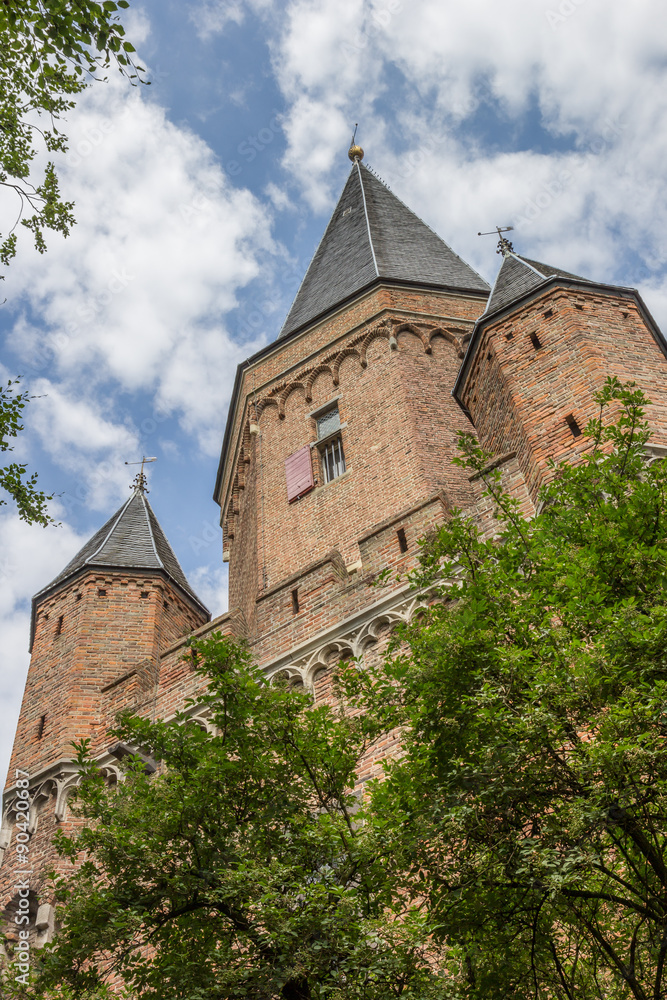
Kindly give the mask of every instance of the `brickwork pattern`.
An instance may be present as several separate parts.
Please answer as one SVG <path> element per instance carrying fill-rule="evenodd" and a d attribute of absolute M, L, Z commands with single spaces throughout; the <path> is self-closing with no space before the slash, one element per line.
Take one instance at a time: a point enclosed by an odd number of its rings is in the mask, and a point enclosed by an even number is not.
<path fill-rule="evenodd" d="M 598 413 L 593 397 L 609 375 L 636 382 L 654 402 L 647 415 L 658 444 L 667 444 L 667 369 L 663 352 L 641 316 L 634 298 L 629 294 L 599 294 L 587 291 L 555 288 L 485 329 L 461 394 L 462 401 L 469 410 L 482 445 L 493 454 L 515 453 L 533 499 L 549 474 L 548 458 L 575 460 L 587 446 L 583 437 L 574 437 L 566 418 L 572 416 L 581 430 Z"/>
<path fill-rule="evenodd" d="M 418 563 L 418 540 L 432 532 L 454 506 L 462 507 L 487 533 L 494 533 L 493 502 L 483 496 L 483 480 L 451 464 L 458 430 L 471 430 L 471 423 L 450 395 L 464 351 L 485 301 L 480 297 L 380 286 L 300 335 L 278 343 L 244 370 L 237 408 L 231 415 L 229 446 L 220 491 L 225 542 L 230 561 L 230 612 L 207 624 L 200 609 L 158 573 L 88 572 L 46 597 L 39 606 L 32 659 L 11 764 L 9 790 L 17 767 L 35 776 L 30 841 L 35 908 L 43 891 L 42 872 L 58 863 L 50 845 L 55 828 L 72 829 L 66 797 L 78 778 L 71 762 L 70 741 L 88 736 L 111 782 L 117 774 L 109 749 L 109 730 L 119 710 L 127 708 L 150 717 L 170 719 L 192 699 L 195 718 L 203 681 L 194 671 L 186 640 L 218 632 L 244 639 L 269 679 L 278 672 L 313 691 L 317 703 L 335 703 L 334 677 L 338 661 L 353 654 L 369 665 L 383 656 L 395 622 L 408 620 L 429 598 L 411 592 L 404 575 Z M 648 415 L 659 445 L 667 445 L 667 364 L 631 293 L 560 287 L 547 289 L 484 328 L 460 393 L 481 441 L 525 516 L 534 515 L 539 487 L 548 475 L 548 458 L 576 460 L 585 445 L 565 418 L 583 427 L 596 410 L 591 397 L 609 374 L 636 381 L 655 401 Z M 347 470 L 325 486 L 319 461 L 314 414 L 331 404 L 338 406 Z M 317 487 L 294 503 L 286 502 L 285 458 L 308 443 L 312 445 Z M 0 905 L 11 909 L 16 855 L 10 793 L 1 832 Z M 398 749 L 398 734 L 391 734 L 367 753 L 360 768 L 360 784 L 382 775 L 382 761 Z M 390 569 L 387 585 L 377 586 L 379 573 Z"/>

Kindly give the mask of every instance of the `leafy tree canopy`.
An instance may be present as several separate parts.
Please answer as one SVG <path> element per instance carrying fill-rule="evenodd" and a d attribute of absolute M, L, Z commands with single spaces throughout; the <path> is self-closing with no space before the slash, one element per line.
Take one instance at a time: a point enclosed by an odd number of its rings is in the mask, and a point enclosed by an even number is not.
<path fill-rule="evenodd" d="M 141 71 L 132 62 L 133 45 L 125 39 L 118 11 L 129 6 L 128 0 L 26 0 L 4 0 L 0 5 L 0 185 L 14 196 L 15 206 L 3 202 L 2 232 L 0 236 L 0 262 L 6 265 L 16 255 L 18 222 L 32 232 L 38 251 L 45 252 L 44 231 L 49 229 L 68 234 L 73 223 L 72 203 L 61 199 L 54 162 L 48 161 L 39 178 L 34 177 L 33 166 L 41 140 L 48 154 L 67 150 L 67 138 L 60 128 L 60 120 L 74 105 L 74 97 L 82 91 L 88 81 L 114 64 L 131 79 L 138 79 Z"/>
<path fill-rule="evenodd" d="M 376 673 L 347 670 L 347 692 L 366 707 L 368 727 L 404 725 L 404 757 L 388 766 L 388 779 L 375 788 L 373 807 L 392 837 L 391 859 L 397 878 L 412 872 L 413 893 L 427 899 L 434 934 L 443 941 L 453 996 L 489 1000 L 511 997 L 658 1000 L 667 992 L 667 759 L 665 740 L 667 733 L 667 470 L 663 462 L 647 463 L 646 399 L 639 390 L 611 379 L 599 395 L 600 416 L 587 427 L 589 449 L 580 464 L 554 466 L 552 483 L 542 492 L 540 514 L 528 522 L 520 516 L 518 503 L 502 490 L 500 472 L 484 473 L 489 458 L 470 436 L 462 435 L 463 464 L 486 478 L 487 495 L 495 501 L 498 535 L 483 536 L 477 522 L 457 511 L 427 544 L 415 584 L 439 596 L 423 618 L 402 630 L 393 657 Z"/>
<path fill-rule="evenodd" d="M 577 466 L 555 466 L 538 515 L 527 522 L 472 437 L 463 436 L 464 464 L 482 475 L 496 507 L 495 535 L 482 535 L 478 522 L 457 511 L 425 545 L 414 583 L 431 600 L 422 617 L 400 630 L 383 666 L 370 670 L 348 662 L 338 669 L 343 713 L 280 685 L 267 686 L 244 652 L 224 639 L 193 644 L 211 686 L 205 701 L 216 733 L 199 730 L 184 712 L 177 726 L 126 717 L 118 736 L 160 759 L 163 771 L 149 779 L 139 757 L 117 789 L 109 789 L 82 747 L 79 810 L 90 825 L 73 838 L 59 837 L 60 851 L 83 862 L 76 875 L 57 884 L 65 908 L 63 929 L 42 960 L 38 980 L 27 996 L 96 998 L 114 974 L 136 995 L 156 1000 L 203 1000 L 402 997 L 429 1000 L 662 1000 L 667 950 L 667 652 L 667 504 L 667 468 L 647 461 L 646 399 L 635 387 L 610 380 L 598 397 L 601 415 L 587 427 L 589 449 Z M 402 751 L 362 801 L 353 793 L 359 761 L 374 741 L 402 726 Z"/>
<path fill-rule="evenodd" d="M 41 976 L 31 996 L 97 997 L 114 975 L 135 995 L 156 1000 L 181 1000 L 349 998 L 440 997 L 440 978 L 430 971 L 419 911 L 410 912 L 389 887 L 384 833 L 360 824 L 354 787 L 356 763 L 369 744 L 358 718 L 341 715 L 324 705 L 309 709 L 311 698 L 282 684 L 268 686 L 245 652 L 222 638 L 192 644 L 211 686 L 204 701 L 216 734 L 196 726 L 186 711 L 175 725 L 127 717 L 117 735 L 161 760 L 163 773 L 148 777 L 138 756 L 118 788 L 109 789 L 82 745 L 78 754 L 82 773 L 78 810 L 90 825 L 75 837 L 58 837 L 59 850 L 73 860 L 86 858 L 73 880 L 60 879 L 57 892 L 64 903 L 64 924 L 52 951 L 44 955 Z"/>
<path fill-rule="evenodd" d="M 53 498 L 37 489 L 37 473 L 28 476 L 26 463 L 13 462 L 0 469 L 0 489 L 4 490 L 14 501 L 21 519 L 31 523 L 37 523 L 43 526 L 54 522 L 48 511 L 48 501 Z M 27 392 L 16 392 L 19 380 L 9 381 L 6 386 L 0 386 L 0 453 L 13 450 L 12 440 L 23 430 L 22 413 L 30 397 Z M 0 507 L 8 502 L 0 496 Z"/>

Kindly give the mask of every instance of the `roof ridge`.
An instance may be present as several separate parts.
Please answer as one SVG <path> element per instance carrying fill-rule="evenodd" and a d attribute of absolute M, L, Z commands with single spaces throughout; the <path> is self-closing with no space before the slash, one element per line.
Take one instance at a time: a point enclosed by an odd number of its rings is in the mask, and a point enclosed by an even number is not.
<path fill-rule="evenodd" d="M 355 158 L 355 165 L 357 169 L 362 197 L 368 237 L 370 247 L 376 274 L 379 278 L 379 270 L 373 242 L 372 233 L 368 211 L 362 175 L 360 165 L 358 158 Z"/>
<path fill-rule="evenodd" d="M 142 492 L 140 495 L 147 524 L 152 547 L 159 565 L 166 571 L 165 565 L 158 552 L 149 513 L 149 503 Z M 165 540 L 168 542 L 165 535 Z"/>
<path fill-rule="evenodd" d="M 399 197 L 395 193 L 384 180 L 379 177 L 370 166 L 366 164 L 362 164 L 375 180 L 376 180 L 389 192 L 396 201 L 412 215 L 442 243 L 446 246 L 449 251 L 480 279 L 488 285 L 488 284 L 481 274 L 459 255 L 440 234 L 412 209 Z"/>
<path fill-rule="evenodd" d="M 117 517 L 106 536 L 98 547 L 92 554 L 84 559 L 84 563 L 90 563 L 93 558 L 100 553 L 109 540 L 119 524 L 125 511 L 133 499 L 135 494 L 132 494 L 125 503 L 120 510 Z"/>
<path fill-rule="evenodd" d="M 513 252 L 508 255 L 512 257 L 526 266 L 535 273 L 542 278 L 546 280 L 548 276 L 544 274 L 540 271 L 527 259 Z"/>

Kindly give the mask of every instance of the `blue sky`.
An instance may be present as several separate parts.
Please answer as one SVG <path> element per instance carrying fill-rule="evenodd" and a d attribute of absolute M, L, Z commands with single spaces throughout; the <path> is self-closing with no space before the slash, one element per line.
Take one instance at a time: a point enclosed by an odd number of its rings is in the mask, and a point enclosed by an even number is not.
<path fill-rule="evenodd" d="M 27 667 L 29 602 L 127 496 L 131 474 L 123 463 L 148 454 L 159 459 L 150 469 L 151 502 L 194 588 L 215 614 L 226 609 L 226 591 L 217 508 L 211 498 L 231 386 L 237 363 L 276 336 L 350 168 L 346 152 L 354 122 L 368 162 L 397 194 L 491 282 L 498 267 L 494 240 L 476 233 L 512 223 L 517 251 L 594 279 L 639 287 L 660 325 L 667 326 L 667 232 L 665 95 L 667 91 L 667 16 L 660 0 L 470 0 L 283 0 L 134 0 L 125 23 L 152 83 L 135 89 L 117 75 L 88 89 L 68 123 L 71 152 L 61 163 L 62 191 L 75 202 L 78 224 L 68 240 L 52 237 L 44 257 L 24 243 L 5 278 L 0 316 L 0 376 L 22 375 L 34 395 L 17 453 L 39 472 L 41 485 L 59 496 L 53 510 L 62 527 L 44 530 L 20 524 L 10 507 L 0 507 L 0 614 L 4 646 L 0 699 L 5 767 Z M 16 210 L 9 201 L 0 201 L 0 230 Z"/>

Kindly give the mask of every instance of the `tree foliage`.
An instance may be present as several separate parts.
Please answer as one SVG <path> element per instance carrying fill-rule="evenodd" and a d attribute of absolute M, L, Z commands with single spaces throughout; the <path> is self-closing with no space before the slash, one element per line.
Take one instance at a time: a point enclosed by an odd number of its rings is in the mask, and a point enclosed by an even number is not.
<path fill-rule="evenodd" d="M 3 205 L 3 220 L 0 238 L 0 262 L 7 265 L 16 253 L 18 223 L 32 232 L 36 247 L 42 253 L 46 248 L 44 233 L 49 229 L 67 235 L 74 221 L 71 202 L 62 201 L 53 160 L 49 160 L 37 179 L 33 169 L 40 138 L 48 155 L 67 150 L 67 137 L 61 129 L 61 122 L 86 84 L 113 64 L 131 79 L 138 79 L 141 72 L 132 62 L 134 47 L 125 38 L 118 11 L 129 6 L 128 0 L 8 0 L 0 2 L 0 186 L 13 195 L 15 206 Z"/>
<path fill-rule="evenodd" d="M 43 526 L 54 522 L 47 509 L 48 502 L 52 497 L 37 489 L 37 473 L 28 476 L 26 463 L 13 462 L 0 469 L 0 489 L 4 490 L 15 502 L 20 518 L 30 523 L 37 523 Z M 0 386 L 0 453 L 14 450 L 12 442 L 23 429 L 22 413 L 30 398 L 27 392 L 16 392 L 19 380 L 9 381 L 6 386 Z M 0 496 L 0 507 L 8 502 Z"/>
<path fill-rule="evenodd" d="M 489 458 L 471 436 L 462 436 L 463 464 L 485 477 L 487 493 L 496 505 L 497 535 L 483 536 L 477 522 L 457 511 L 426 545 L 416 585 L 436 588 L 439 598 L 421 620 L 403 629 L 393 656 L 379 673 L 347 672 L 347 691 L 366 706 L 369 727 L 404 725 L 404 756 L 389 765 L 387 780 L 375 788 L 373 808 L 394 835 L 392 857 L 397 878 L 411 872 L 414 893 L 427 900 L 434 934 L 444 942 L 453 996 L 489 1000 L 509 997 L 659 1000 L 667 992 L 667 707 L 667 470 L 663 462 L 647 463 L 646 397 L 632 385 L 610 379 L 599 396 L 600 416 L 587 427 L 590 448 L 580 464 L 552 467 L 554 478 L 541 495 L 541 513 L 527 523 L 501 485 L 499 472 L 484 473 Z"/>
<path fill-rule="evenodd" d="M 243 650 L 224 639 L 211 639 L 191 646 L 211 684 L 204 701 L 216 733 L 203 730 L 184 712 L 176 725 L 127 717 L 116 735 L 160 759 L 162 773 L 148 777 L 138 756 L 118 788 L 109 789 L 83 746 L 78 753 L 82 776 L 77 809 L 90 825 L 75 837 L 58 836 L 58 849 L 74 861 L 86 857 L 74 879 L 59 879 L 58 894 L 64 905 L 64 925 L 50 954 L 45 954 L 35 996 L 95 997 L 114 975 L 135 995 L 158 1000 L 181 1000 L 348 998 L 439 997 L 439 979 L 429 969 L 419 911 L 407 914 L 404 903 L 389 891 L 384 834 L 359 823 L 354 770 L 368 743 L 359 719 L 338 714 L 326 706 L 310 708 L 311 698 L 282 684 L 268 686 Z"/>
<path fill-rule="evenodd" d="M 428 599 L 423 616 L 399 630 L 384 663 L 374 668 L 348 662 L 338 669 L 342 710 L 312 705 L 306 693 L 266 684 L 243 650 L 223 639 L 192 643 L 211 685 L 204 701 L 216 732 L 204 732 L 184 712 L 174 725 L 127 717 L 117 735 L 161 760 L 161 773 L 148 778 L 138 756 L 119 787 L 109 789 L 82 746 L 79 811 L 89 825 L 73 838 L 59 837 L 60 851 L 83 865 L 57 886 L 64 905 L 63 930 L 43 958 L 32 996 L 96 999 L 114 974 L 134 996 L 191 1000 L 419 999 L 428 1000 L 662 1000 L 666 991 L 667 925 L 667 603 L 667 467 L 647 460 L 646 398 L 633 386 L 610 379 L 598 397 L 600 416 L 587 427 L 589 449 L 578 464 L 554 466 L 537 515 L 526 521 L 473 437 L 462 435 L 463 464 L 483 477 L 496 509 L 495 534 L 482 534 L 479 521 L 457 510 L 426 543 L 413 583 Z M 403 747 L 363 798 L 354 793 L 359 762 L 373 744 L 401 726 Z"/>

